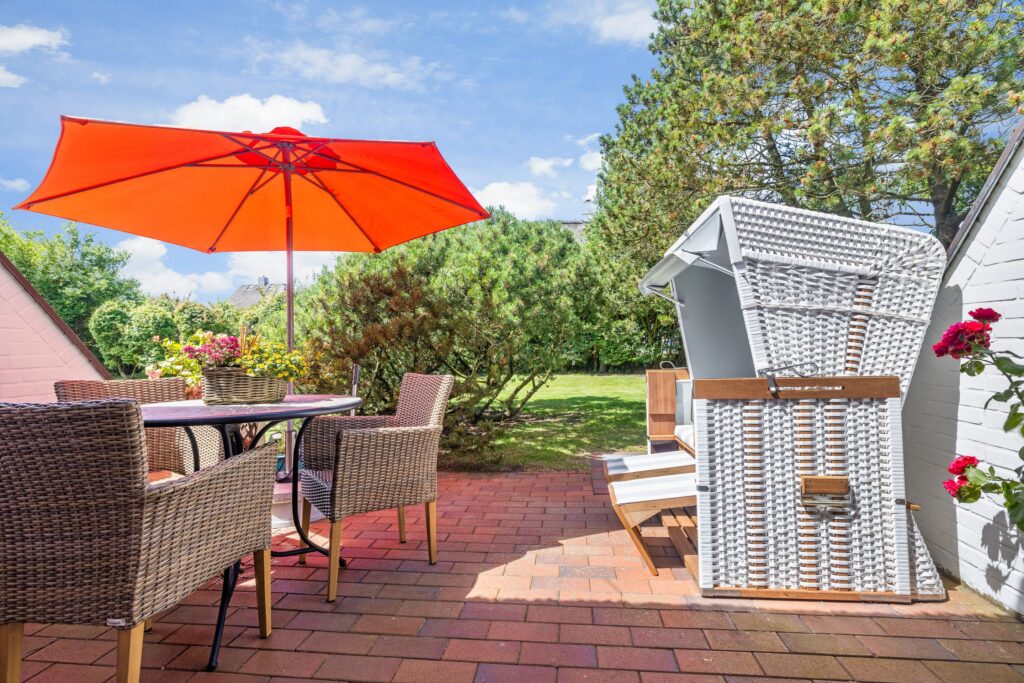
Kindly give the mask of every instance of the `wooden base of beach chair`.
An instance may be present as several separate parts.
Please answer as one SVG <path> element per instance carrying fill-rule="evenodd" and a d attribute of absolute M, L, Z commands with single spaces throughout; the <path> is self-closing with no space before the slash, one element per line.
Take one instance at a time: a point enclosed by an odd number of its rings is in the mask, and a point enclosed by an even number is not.
<path fill-rule="evenodd" d="M 694 508 L 674 508 L 663 512 L 661 517 L 663 527 L 667 530 L 669 538 L 687 569 L 695 581 L 699 583 L 699 560 L 697 550 L 697 537 L 696 512 Z"/>
<path fill-rule="evenodd" d="M 678 474 L 630 481 L 613 482 L 609 486 L 609 494 L 613 510 L 626 531 L 651 574 L 657 576 L 659 572 L 642 537 L 640 526 L 643 522 L 670 508 L 696 505 L 695 474 Z"/>

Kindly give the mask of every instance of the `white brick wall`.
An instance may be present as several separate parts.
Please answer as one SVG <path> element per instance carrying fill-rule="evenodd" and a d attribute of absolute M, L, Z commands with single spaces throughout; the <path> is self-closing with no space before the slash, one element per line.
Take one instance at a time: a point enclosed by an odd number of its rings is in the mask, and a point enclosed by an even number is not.
<path fill-rule="evenodd" d="M 29 402 L 35 401 L 42 402 L 54 401 L 53 384 L 57 379 L 101 379 L 101 375 L 89 360 L 4 266 L 0 263 L 0 401 Z"/>
<path fill-rule="evenodd" d="M 1024 438 L 1003 433 L 1001 426 L 1005 412 L 994 402 L 986 412 L 981 408 L 993 391 L 1006 387 L 998 373 L 972 378 L 959 374 L 956 360 L 935 358 L 930 348 L 951 323 L 967 318 L 968 311 L 978 306 L 991 306 L 1005 316 L 994 328 L 993 349 L 1008 349 L 1024 356 L 1024 147 L 1020 147 L 991 194 L 985 211 L 948 271 L 904 408 L 905 442 L 908 498 L 923 505 L 916 517 L 937 563 L 973 588 L 992 597 L 1016 612 L 1024 613 L 1024 541 L 1014 528 L 1008 528 L 1005 512 L 989 498 L 972 505 L 958 505 L 940 486 L 949 476 L 944 467 L 957 455 L 973 455 L 1013 476 L 1010 470 L 1024 463 L 1016 456 Z"/>

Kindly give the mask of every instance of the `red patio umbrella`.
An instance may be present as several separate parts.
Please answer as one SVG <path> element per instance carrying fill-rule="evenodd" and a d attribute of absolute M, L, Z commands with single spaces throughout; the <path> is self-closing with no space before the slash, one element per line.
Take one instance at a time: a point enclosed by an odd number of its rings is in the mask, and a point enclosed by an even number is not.
<path fill-rule="evenodd" d="M 61 135 L 47 175 L 32 195 L 15 207 L 119 230 L 207 252 L 283 250 L 287 252 L 287 324 L 289 348 L 293 348 L 293 251 L 378 252 L 406 241 L 489 216 L 446 163 L 433 142 L 375 141 L 310 137 L 293 128 L 279 127 L 268 133 L 224 132 L 132 124 L 62 116 Z"/>

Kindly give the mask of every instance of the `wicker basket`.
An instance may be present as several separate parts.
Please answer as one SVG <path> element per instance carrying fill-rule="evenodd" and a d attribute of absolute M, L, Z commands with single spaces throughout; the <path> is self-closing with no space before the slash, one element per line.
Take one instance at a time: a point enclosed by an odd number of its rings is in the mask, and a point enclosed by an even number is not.
<path fill-rule="evenodd" d="M 233 367 L 203 368 L 203 377 L 202 400 L 205 405 L 234 404 L 274 403 L 283 401 L 287 391 L 287 382 L 281 378 L 250 376 L 243 369 Z"/>

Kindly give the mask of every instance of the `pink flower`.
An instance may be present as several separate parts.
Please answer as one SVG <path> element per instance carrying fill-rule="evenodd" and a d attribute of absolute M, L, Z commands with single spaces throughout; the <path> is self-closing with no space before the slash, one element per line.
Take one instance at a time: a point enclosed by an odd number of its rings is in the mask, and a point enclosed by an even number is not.
<path fill-rule="evenodd" d="M 981 307 L 969 312 L 969 315 L 977 321 L 984 323 L 992 323 L 997 322 L 1001 319 L 1001 315 L 992 308 Z"/>
<path fill-rule="evenodd" d="M 970 456 L 958 456 L 952 461 L 948 467 L 948 473 L 955 475 L 963 475 L 967 467 L 976 467 L 980 461 L 976 457 Z"/>
<path fill-rule="evenodd" d="M 159 379 L 162 375 L 162 369 L 158 368 L 147 368 L 146 373 L 149 379 Z"/>
<path fill-rule="evenodd" d="M 943 486 L 948 493 L 953 497 L 957 497 L 960 489 L 968 483 L 966 477 L 959 477 L 955 480 L 948 480 L 943 482 Z"/>

